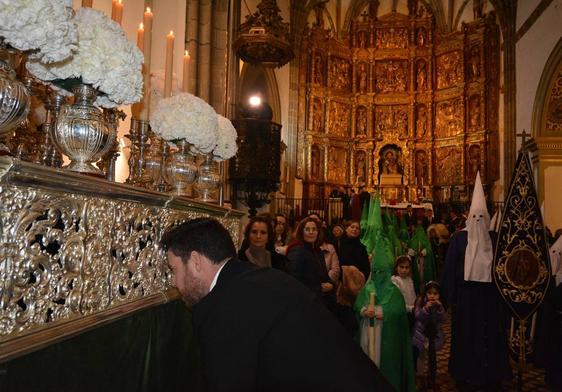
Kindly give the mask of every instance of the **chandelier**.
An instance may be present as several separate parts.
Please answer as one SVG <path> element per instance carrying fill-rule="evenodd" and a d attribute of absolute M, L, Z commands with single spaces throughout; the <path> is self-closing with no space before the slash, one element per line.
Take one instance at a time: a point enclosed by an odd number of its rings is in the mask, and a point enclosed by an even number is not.
<path fill-rule="evenodd" d="M 292 49 L 288 23 L 283 22 L 280 12 L 275 0 L 263 0 L 257 5 L 258 11 L 246 17 L 246 21 L 240 25 L 236 39 L 233 45 L 238 56 L 244 61 L 253 64 L 259 64 L 272 67 L 280 67 L 284 65 L 294 58 L 294 53 Z"/>

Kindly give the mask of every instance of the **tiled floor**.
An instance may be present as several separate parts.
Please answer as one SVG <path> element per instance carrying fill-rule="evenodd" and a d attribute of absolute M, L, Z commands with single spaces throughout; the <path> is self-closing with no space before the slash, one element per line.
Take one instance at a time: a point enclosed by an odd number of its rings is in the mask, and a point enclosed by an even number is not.
<path fill-rule="evenodd" d="M 437 382 L 439 392 L 452 391 L 458 391 L 452 378 L 449 376 L 447 367 L 448 363 L 450 343 L 450 324 L 448 321 L 444 326 L 444 331 L 446 339 L 445 345 L 442 350 L 439 351 L 437 358 Z M 544 370 L 530 367 L 523 376 L 523 386 L 522 391 L 543 392 L 547 392 L 551 390 L 544 384 Z M 516 379 L 503 391 L 517 391 Z M 514 375 L 516 374 L 516 370 L 514 368 Z"/>

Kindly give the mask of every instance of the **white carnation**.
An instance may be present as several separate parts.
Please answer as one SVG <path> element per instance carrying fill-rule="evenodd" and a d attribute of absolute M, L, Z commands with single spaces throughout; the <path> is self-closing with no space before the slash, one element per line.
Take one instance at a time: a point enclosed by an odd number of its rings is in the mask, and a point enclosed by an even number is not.
<path fill-rule="evenodd" d="M 143 54 L 134 44 L 128 41 L 120 25 L 108 18 L 100 11 L 89 8 L 80 8 L 76 14 L 75 21 L 78 27 L 79 40 L 77 53 L 71 58 L 61 62 L 44 65 L 36 61 L 31 61 L 27 63 L 28 70 L 39 79 L 47 81 L 58 79 L 81 78 L 83 83 L 90 84 L 102 93 L 95 102 L 100 106 L 111 108 L 123 104 L 131 104 L 139 101 L 142 96 L 142 87 L 143 81 L 142 72 Z"/>
<path fill-rule="evenodd" d="M 210 153 L 215 147 L 217 143 L 218 124 L 217 115 L 212 107 L 203 100 L 189 93 L 182 93 L 168 98 L 161 99 L 156 106 L 151 115 L 150 122 L 152 129 L 157 135 L 168 141 L 184 139 L 189 143 L 193 144 L 196 151 L 205 154 Z"/>
<path fill-rule="evenodd" d="M 72 19 L 73 14 L 72 5 L 72 0 L 0 0 L 0 34 L 12 47 L 24 51 L 33 51 L 29 58 L 45 63 L 50 63 L 64 60 L 69 57 L 75 49 L 78 36 L 76 27 Z"/>
<path fill-rule="evenodd" d="M 232 158 L 236 154 L 237 150 L 237 132 L 230 120 L 220 115 L 217 115 L 218 119 L 218 137 L 217 144 L 213 151 L 213 155 L 215 156 L 215 160 L 218 161 L 226 160 Z"/>

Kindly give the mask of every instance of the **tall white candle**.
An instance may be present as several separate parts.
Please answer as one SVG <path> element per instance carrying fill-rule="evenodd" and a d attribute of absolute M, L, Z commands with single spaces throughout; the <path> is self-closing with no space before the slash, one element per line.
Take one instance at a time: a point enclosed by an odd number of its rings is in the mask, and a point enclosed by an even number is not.
<path fill-rule="evenodd" d="M 137 45 L 141 52 L 144 52 L 144 24 L 141 22 L 137 31 Z"/>
<path fill-rule="evenodd" d="M 147 122 L 149 118 L 150 102 L 150 76 L 151 54 L 152 31 L 153 14 L 148 6 L 143 16 L 144 36 L 143 52 L 145 60 L 143 68 L 144 84 L 144 89 L 143 87 L 144 94 L 141 103 L 141 107 L 139 119 Z"/>
<path fill-rule="evenodd" d="M 189 53 L 186 49 L 183 58 L 183 70 L 182 87 L 182 91 L 185 92 L 189 92 L 189 69 L 190 57 Z"/>
<path fill-rule="evenodd" d="M 173 53 L 175 37 L 172 30 L 166 37 L 166 46 L 165 69 L 165 75 L 164 92 L 163 97 L 166 98 L 171 96 L 172 85 L 173 71 Z"/>
<path fill-rule="evenodd" d="M 123 7 L 122 0 L 114 0 L 112 4 L 112 12 L 111 19 L 121 25 L 122 21 L 123 13 Z"/>

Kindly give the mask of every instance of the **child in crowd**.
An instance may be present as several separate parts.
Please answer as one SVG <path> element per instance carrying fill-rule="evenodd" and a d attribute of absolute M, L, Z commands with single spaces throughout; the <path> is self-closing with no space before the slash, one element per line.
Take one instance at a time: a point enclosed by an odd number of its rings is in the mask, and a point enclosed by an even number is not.
<path fill-rule="evenodd" d="M 411 266 L 412 262 L 409 256 L 405 255 L 401 255 L 396 259 L 393 271 L 393 275 L 391 278 L 392 282 L 399 288 L 404 298 L 407 312 L 412 314 L 416 299 L 412 277 L 412 268 Z"/>
<path fill-rule="evenodd" d="M 440 299 L 440 285 L 434 281 L 430 281 L 424 287 L 421 295 L 416 302 L 415 309 L 415 323 L 412 341 L 414 346 L 414 363 L 418 362 L 417 367 L 418 374 L 423 374 L 424 370 L 424 364 L 426 357 L 428 362 L 427 389 L 435 389 L 436 363 L 436 352 L 443 347 L 444 339 L 442 325 L 446 318 L 446 314 Z"/>
<path fill-rule="evenodd" d="M 414 320 L 413 311 L 416 299 L 416 295 L 412 278 L 412 269 L 411 265 L 412 263 L 410 257 L 406 255 L 401 255 L 396 259 L 393 271 L 393 275 L 391 278 L 392 283 L 399 288 L 404 298 L 411 330 Z"/>

